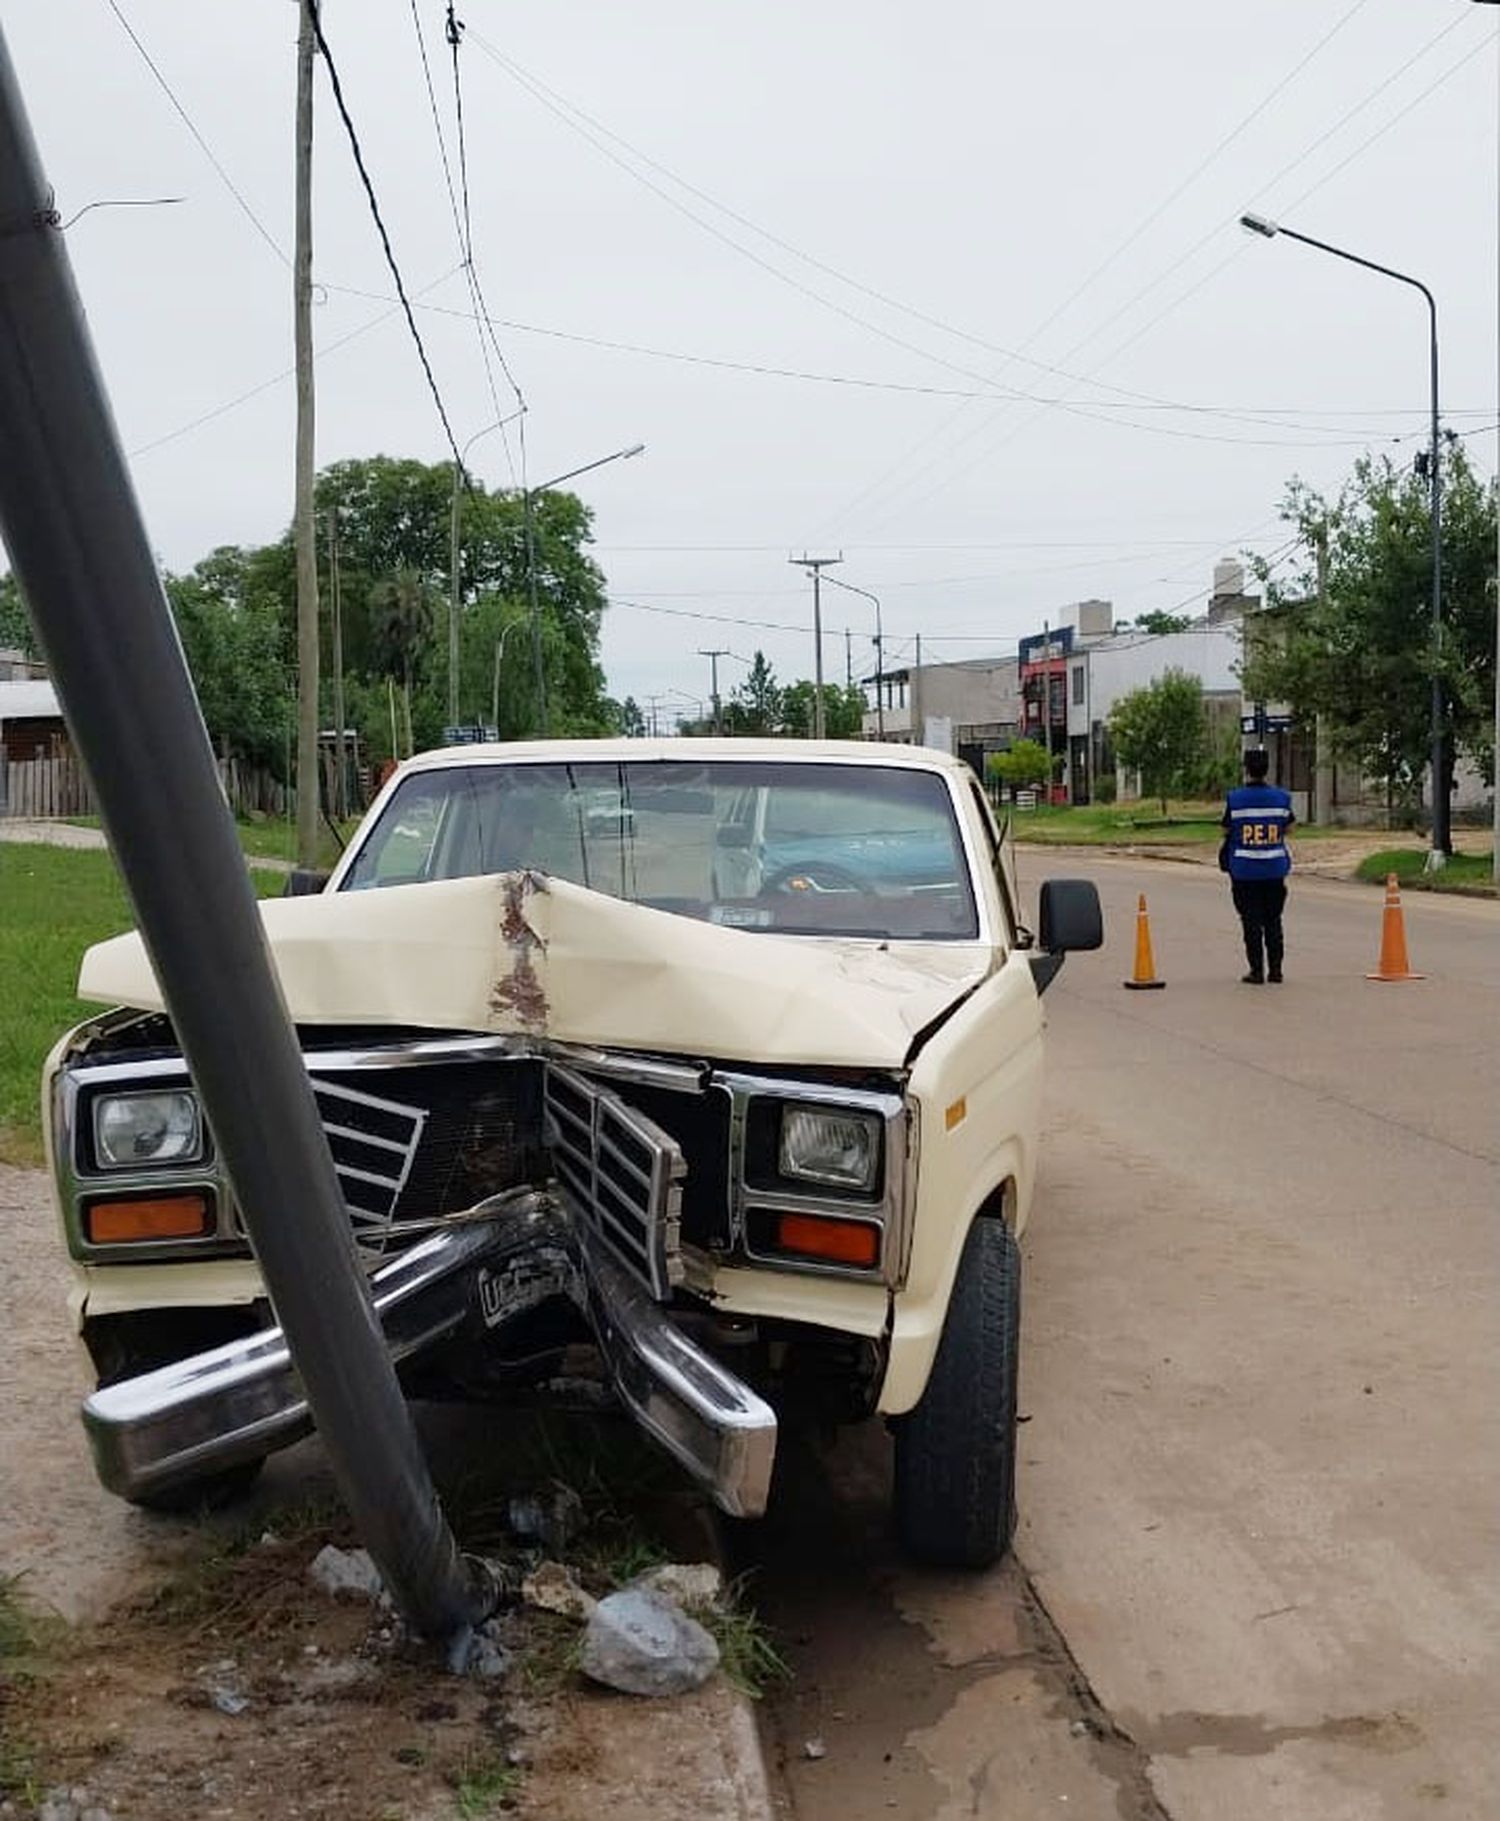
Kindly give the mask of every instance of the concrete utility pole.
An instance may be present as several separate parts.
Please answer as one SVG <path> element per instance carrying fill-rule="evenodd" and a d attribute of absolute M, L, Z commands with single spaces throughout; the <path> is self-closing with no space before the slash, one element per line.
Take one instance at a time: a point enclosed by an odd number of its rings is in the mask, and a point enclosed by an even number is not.
<path fill-rule="evenodd" d="M 805 553 L 801 558 L 791 557 L 789 561 L 810 571 L 813 582 L 815 659 L 813 737 L 819 740 L 825 738 L 826 720 L 823 687 L 820 575 L 822 569 L 842 562 L 842 554 L 835 557 L 810 557 Z"/>
<path fill-rule="evenodd" d="M 294 338 L 296 395 L 294 530 L 297 600 L 298 703 L 296 849 L 299 866 L 317 867 L 319 838 L 319 615 L 314 492 L 314 404 L 311 312 L 312 262 L 311 168 L 313 132 L 312 86 L 315 45 L 313 10 L 316 0 L 298 0 L 300 17 L 296 89 L 295 154 Z"/>
<path fill-rule="evenodd" d="M 3 33 L 0 37 L 0 284 L 0 524 L 74 739 L 89 775 L 167 1005 L 325 1451 L 360 1534 L 412 1627 L 436 1639 L 457 1637 L 493 1610 L 499 1591 L 484 1563 L 461 1556 L 442 1511 L 353 1246 L 349 1218 L 299 1045 L 277 985 L 269 948 L 88 335 L 53 197 L 37 156 Z"/>
<path fill-rule="evenodd" d="M 704 649 L 700 648 L 699 655 L 707 657 L 711 664 L 711 696 L 715 734 L 719 736 L 723 734 L 721 703 L 717 679 L 717 663 L 719 658 L 731 654 L 727 648 Z"/>
<path fill-rule="evenodd" d="M 1333 774 L 1329 721 L 1326 713 L 1318 712 L 1315 718 L 1315 759 L 1313 820 L 1317 825 L 1326 827 L 1332 822 Z M 1315 547 L 1319 609 L 1326 611 L 1328 552 L 1327 545 L 1327 527 L 1323 524 L 1317 532 Z"/>
<path fill-rule="evenodd" d="M 1045 790 L 1045 800 L 1049 805 L 1052 800 L 1053 762 L 1052 718 L 1051 705 L 1051 671 L 1052 645 L 1049 622 L 1044 620 L 1043 686 L 1042 705 L 1047 757 L 1047 774 Z"/>
<path fill-rule="evenodd" d="M 915 637 L 915 659 L 910 678 L 910 700 L 909 719 L 913 744 L 925 745 L 925 732 L 921 715 L 922 640 L 919 632 Z"/>
<path fill-rule="evenodd" d="M 874 593 L 830 575 L 825 579 L 831 584 L 847 592 L 855 593 L 870 601 L 874 605 L 876 630 L 873 641 L 876 653 L 876 700 L 877 738 L 883 741 L 885 734 L 884 711 L 883 637 L 880 600 Z"/>

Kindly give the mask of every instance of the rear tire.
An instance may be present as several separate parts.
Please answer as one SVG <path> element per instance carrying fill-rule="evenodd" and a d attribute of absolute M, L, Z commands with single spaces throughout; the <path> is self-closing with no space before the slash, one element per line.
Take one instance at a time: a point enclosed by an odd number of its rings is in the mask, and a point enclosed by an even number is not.
<path fill-rule="evenodd" d="M 1015 1526 L 1015 1446 L 1021 1263 L 1016 1240 L 1001 1220 L 976 1219 L 964 1245 L 936 1358 L 923 1396 L 910 1414 L 895 1421 L 894 1511 L 898 1537 L 906 1554 L 929 1565 L 978 1569 L 992 1565 L 1009 1547 Z"/>

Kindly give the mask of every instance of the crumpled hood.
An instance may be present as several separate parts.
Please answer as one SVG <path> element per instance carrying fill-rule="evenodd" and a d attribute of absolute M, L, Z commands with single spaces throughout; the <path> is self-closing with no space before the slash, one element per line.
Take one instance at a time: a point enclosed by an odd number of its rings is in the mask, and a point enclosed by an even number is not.
<path fill-rule="evenodd" d="M 986 976 L 991 954 L 983 943 L 874 943 L 744 932 L 642 907 L 535 873 L 511 874 L 264 901 L 260 908 L 288 1009 L 298 1024 L 401 1026 L 525 1035 L 613 1048 L 700 1054 L 748 1062 L 894 1068 L 904 1064 L 914 1037 Z M 134 932 L 94 946 L 84 957 L 78 991 L 85 999 L 149 1010 L 167 1010 L 141 937 Z"/>

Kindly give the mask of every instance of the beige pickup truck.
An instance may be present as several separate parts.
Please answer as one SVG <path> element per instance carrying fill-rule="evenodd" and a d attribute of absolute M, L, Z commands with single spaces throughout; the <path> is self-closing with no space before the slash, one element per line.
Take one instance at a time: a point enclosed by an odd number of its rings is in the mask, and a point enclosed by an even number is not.
<path fill-rule="evenodd" d="M 284 996 L 295 1023 L 376 1310 L 410 1395 L 501 1398 L 548 1383 L 570 1346 L 592 1344 L 616 1395 L 729 1513 L 758 1516 L 769 1499 L 779 1412 L 810 1404 L 844 1422 L 883 1416 L 894 1431 L 894 1516 L 909 1552 L 932 1563 L 985 1565 L 1006 1549 L 1013 1527 L 1021 1233 L 1032 1200 L 1041 1112 L 1044 989 L 1067 951 L 1100 946 L 1099 900 L 1086 881 L 1047 883 L 1031 933 L 990 807 L 964 764 L 924 748 L 798 741 L 629 740 L 456 747 L 413 758 L 387 783 L 329 879 L 261 908 Z M 128 1499 L 160 1507 L 229 1494 L 309 1425 L 308 1411 L 143 944 L 130 934 L 87 953 L 79 992 L 115 1008 L 70 1032 L 48 1058 L 42 1095 L 62 1229 L 73 1267 L 72 1311 L 97 1380 L 83 1413 L 102 1481 Z"/>

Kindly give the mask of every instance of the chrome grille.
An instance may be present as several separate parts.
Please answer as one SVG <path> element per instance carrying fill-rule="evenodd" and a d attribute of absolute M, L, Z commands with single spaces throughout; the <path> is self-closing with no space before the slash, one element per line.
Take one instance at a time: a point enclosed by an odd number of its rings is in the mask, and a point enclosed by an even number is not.
<path fill-rule="evenodd" d="M 313 1076 L 312 1086 L 356 1240 L 362 1246 L 382 1251 L 388 1239 L 398 1203 L 414 1163 L 428 1116 L 427 1111 Z"/>
<path fill-rule="evenodd" d="M 687 1169 L 680 1146 L 662 1129 L 614 1095 L 571 1070 L 554 1065 L 547 1068 L 545 1092 L 546 1126 L 556 1174 L 582 1226 L 611 1252 L 660 1301 L 683 1276 L 680 1248 L 681 1185 Z"/>

